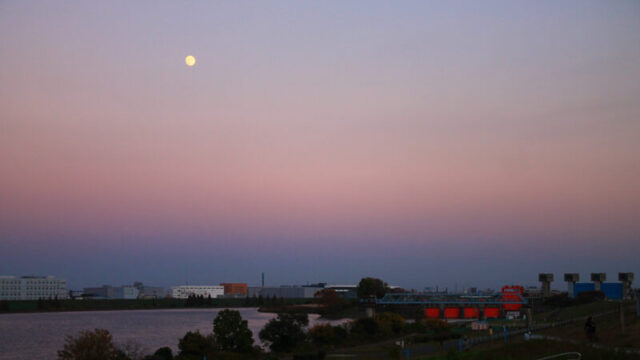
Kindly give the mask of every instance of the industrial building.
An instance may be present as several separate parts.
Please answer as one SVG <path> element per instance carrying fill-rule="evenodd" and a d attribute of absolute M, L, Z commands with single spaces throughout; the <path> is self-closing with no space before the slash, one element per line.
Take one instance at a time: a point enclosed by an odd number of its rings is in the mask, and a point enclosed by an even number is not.
<path fill-rule="evenodd" d="M 294 298 L 313 298 L 317 292 L 326 289 L 332 289 L 340 296 L 344 298 L 354 299 L 357 298 L 357 285 L 328 285 L 325 283 L 317 283 L 308 285 L 296 286 L 264 287 L 248 287 L 247 292 L 247 297 L 261 297 Z"/>
<path fill-rule="evenodd" d="M 299 286 L 282 286 L 278 287 L 248 287 L 248 297 L 264 297 L 289 298 L 313 298 L 316 293 L 325 288 L 321 287 Z"/>
<path fill-rule="evenodd" d="M 110 299 L 134 299 L 138 298 L 139 291 L 136 287 L 132 286 L 123 286 L 115 287 L 108 285 L 103 285 L 102 287 L 92 288 L 83 288 L 83 296 L 88 297 Z"/>
<path fill-rule="evenodd" d="M 335 291 L 340 297 L 347 299 L 356 299 L 357 297 L 357 285 L 327 285 L 326 284 L 325 289 L 331 289 Z"/>
<path fill-rule="evenodd" d="M 224 287 L 224 295 L 227 296 L 241 296 L 246 297 L 248 292 L 248 287 L 246 283 L 222 283 L 219 285 Z"/>
<path fill-rule="evenodd" d="M 424 306 L 424 313 L 426 318 L 465 319 L 486 319 L 504 317 L 519 317 L 521 309 L 529 303 L 524 296 L 524 289 L 520 286 L 504 286 L 500 294 L 483 296 L 454 295 L 444 294 L 436 295 L 428 293 L 388 293 L 380 299 L 374 299 L 376 305 L 419 305 Z"/>
<path fill-rule="evenodd" d="M 606 299 L 615 300 L 631 298 L 631 286 L 634 277 L 634 273 L 618 273 L 618 282 L 606 282 L 607 277 L 605 273 L 591 273 L 590 275 L 591 282 L 579 282 L 579 274 L 575 273 L 564 274 L 564 279 L 567 283 L 567 289 L 569 297 L 577 297 L 580 293 L 594 291 L 600 291 L 604 294 Z"/>
<path fill-rule="evenodd" d="M 160 298 L 165 296 L 163 287 L 156 287 L 146 286 L 140 282 L 136 282 L 132 285 L 115 286 L 107 285 L 103 285 L 102 287 L 84 288 L 83 291 L 83 297 L 110 299 L 125 299 L 148 298 Z"/>
<path fill-rule="evenodd" d="M 215 298 L 224 296 L 224 287 L 219 285 L 183 285 L 181 286 L 175 286 L 171 288 L 171 297 L 181 299 L 186 299 L 190 296 L 199 296 Z"/>
<path fill-rule="evenodd" d="M 157 287 L 144 285 L 142 282 L 134 282 L 133 286 L 139 291 L 138 298 L 161 298 L 165 296 L 165 292 L 163 287 Z"/>
<path fill-rule="evenodd" d="M 21 277 L 9 276 L 0 276 L 0 300 L 33 300 L 54 298 L 63 299 L 68 297 L 67 287 L 65 279 L 57 278 L 53 276 L 25 276 Z"/>

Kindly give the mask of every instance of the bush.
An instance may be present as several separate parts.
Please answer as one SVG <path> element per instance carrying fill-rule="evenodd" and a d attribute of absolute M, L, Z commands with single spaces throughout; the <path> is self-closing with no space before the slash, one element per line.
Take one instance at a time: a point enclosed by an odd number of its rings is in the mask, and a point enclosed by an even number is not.
<path fill-rule="evenodd" d="M 226 310 L 220 311 L 213 322 L 213 329 L 216 343 L 219 349 L 223 351 L 250 352 L 253 348 L 253 335 L 250 329 L 249 331 L 247 319 L 243 321 L 239 311 L 227 309 Z"/>
<path fill-rule="evenodd" d="M 446 330 L 451 328 L 451 327 L 445 320 L 439 319 L 426 319 L 422 321 L 422 322 L 424 326 L 427 331 L 431 331 Z"/>
<path fill-rule="evenodd" d="M 320 324 L 315 326 L 308 331 L 308 336 L 311 341 L 316 345 L 323 346 L 330 345 L 334 343 L 335 335 L 333 326 L 326 324 Z"/>
<path fill-rule="evenodd" d="M 401 334 L 405 328 L 405 319 L 401 316 L 397 314 L 386 312 L 388 313 L 383 313 L 376 316 L 376 320 L 380 333 L 385 336 L 389 336 L 397 334 Z"/>
<path fill-rule="evenodd" d="M 59 360 L 115 360 L 126 358 L 123 353 L 114 346 L 111 334 L 106 329 L 96 329 L 93 331 L 85 330 L 80 332 L 77 337 L 69 336 L 66 337 L 63 349 L 57 352 L 57 356 Z"/>
<path fill-rule="evenodd" d="M 577 300 L 580 304 L 585 304 L 604 300 L 605 296 L 604 292 L 600 291 L 588 291 L 586 292 L 580 292 L 576 298 Z"/>
<path fill-rule="evenodd" d="M 366 336 L 371 337 L 377 335 L 379 331 L 378 323 L 374 319 L 370 318 L 363 318 L 355 321 L 351 323 L 351 334 L 359 336 Z"/>
<path fill-rule="evenodd" d="M 297 346 L 306 340 L 306 335 L 304 329 L 308 324 L 308 318 L 307 314 L 294 314 L 280 313 L 276 319 L 271 319 L 260 332 L 259 336 L 262 341 L 269 344 L 269 348 L 275 352 L 287 352 L 292 350 Z"/>
<path fill-rule="evenodd" d="M 198 331 L 193 332 L 187 332 L 183 338 L 179 340 L 178 349 L 179 347 L 179 359 L 192 359 L 199 360 L 206 356 L 209 358 L 213 358 L 217 347 L 213 335 L 204 336 Z"/>
<path fill-rule="evenodd" d="M 173 360 L 173 353 L 170 347 L 163 347 L 156 350 L 156 351 L 153 355 L 149 355 L 142 359 L 147 360 Z"/>

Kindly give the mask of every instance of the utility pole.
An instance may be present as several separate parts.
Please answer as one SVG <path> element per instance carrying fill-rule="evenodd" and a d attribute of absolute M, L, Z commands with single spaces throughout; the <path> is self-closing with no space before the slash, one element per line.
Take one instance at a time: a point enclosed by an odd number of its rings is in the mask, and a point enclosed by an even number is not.
<path fill-rule="evenodd" d="M 639 317 L 640 317 L 640 289 L 636 289 L 635 293 L 636 303 L 636 316 Z"/>
<path fill-rule="evenodd" d="M 625 334 L 625 330 L 624 315 L 624 305 L 622 301 L 621 301 L 619 305 L 619 312 L 621 329 L 621 333 L 624 334 Z"/>

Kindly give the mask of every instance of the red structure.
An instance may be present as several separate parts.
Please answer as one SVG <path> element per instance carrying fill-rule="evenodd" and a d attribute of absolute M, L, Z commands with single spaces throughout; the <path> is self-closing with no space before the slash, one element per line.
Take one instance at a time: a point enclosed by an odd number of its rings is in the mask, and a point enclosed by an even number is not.
<path fill-rule="evenodd" d="M 465 307 L 463 311 L 463 314 L 464 318 L 468 319 L 471 318 L 478 318 L 479 316 L 479 309 L 476 307 Z"/>
<path fill-rule="evenodd" d="M 452 319 L 459 318 L 460 314 L 460 309 L 456 307 L 457 308 L 445 308 L 444 313 L 444 317 L 448 319 Z"/>
<path fill-rule="evenodd" d="M 439 318 L 440 316 L 440 309 L 438 308 L 426 308 L 425 311 L 425 316 L 428 318 Z"/>
<path fill-rule="evenodd" d="M 489 318 L 498 318 L 502 315 L 512 315 L 505 313 L 518 312 L 529 302 L 524 296 L 524 290 L 523 286 L 511 285 L 502 287 L 501 293 L 492 295 L 458 295 L 436 294 L 436 295 L 416 293 L 391 293 L 387 294 L 381 299 L 376 299 L 376 304 L 391 305 L 419 305 L 424 306 L 424 313 L 426 318 L 440 318 L 451 319 L 462 318 L 466 319 Z"/>
<path fill-rule="evenodd" d="M 512 302 L 518 302 L 524 294 L 524 289 L 522 286 L 512 285 L 510 286 L 503 286 L 501 290 L 502 293 L 501 300 Z M 502 306 L 505 311 L 519 311 L 523 304 L 503 304 Z"/>
<path fill-rule="evenodd" d="M 484 314 L 485 318 L 489 319 L 490 318 L 498 318 L 500 315 L 500 309 L 498 308 L 485 308 L 484 310 Z"/>

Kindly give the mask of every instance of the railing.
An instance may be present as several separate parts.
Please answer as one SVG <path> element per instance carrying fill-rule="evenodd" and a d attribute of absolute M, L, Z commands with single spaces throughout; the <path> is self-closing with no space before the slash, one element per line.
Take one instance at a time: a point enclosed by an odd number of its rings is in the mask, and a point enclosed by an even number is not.
<path fill-rule="evenodd" d="M 504 298 L 500 295 L 481 297 L 472 297 L 451 295 L 447 296 L 433 296 L 425 294 L 410 294 L 386 294 L 382 299 L 375 299 L 375 304 L 386 305 L 437 305 L 441 304 L 460 305 L 500 305 L 517 304 L 524 305 L 528 304 L 527 299 L 516 293 L 508 294 L 512 299 Z"/>

